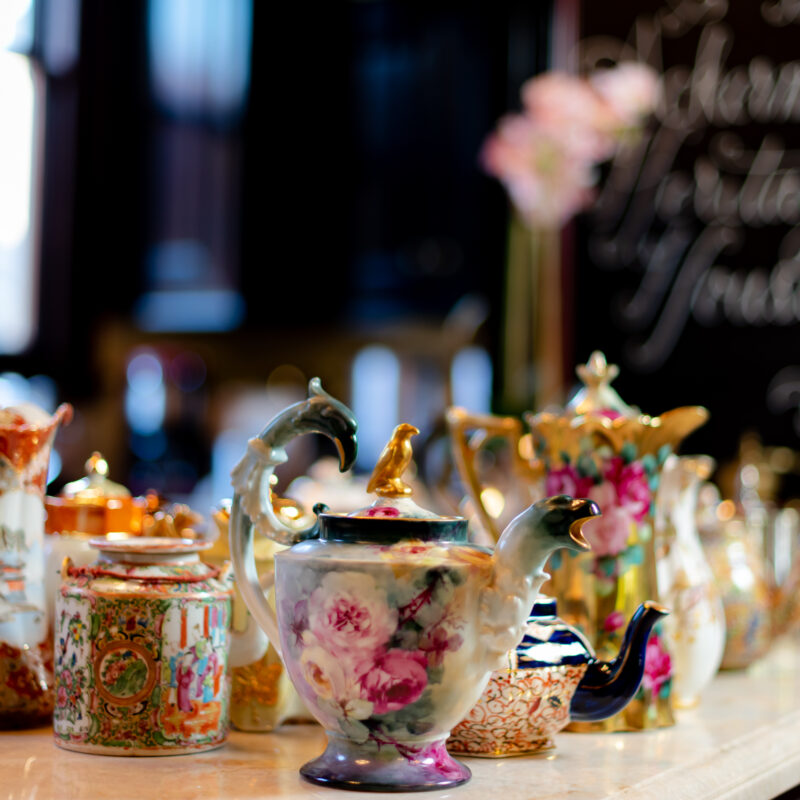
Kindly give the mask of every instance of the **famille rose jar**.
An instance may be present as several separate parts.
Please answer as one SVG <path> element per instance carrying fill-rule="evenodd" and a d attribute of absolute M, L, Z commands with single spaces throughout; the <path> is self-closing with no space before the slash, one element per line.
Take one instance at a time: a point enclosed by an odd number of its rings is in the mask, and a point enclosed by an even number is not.
<path fill-rule="evenodd" d="M 654 624 L 666 614 L 666 610 L 654 603 L 642 604 L 630 621 L 619 653 L 612 662 L 600 662 L 585 637 L 558 617 L 555 599 L 540 595 L 533 607 L 521 643 L 508 653 L 506 667 L 494 671 L 478 703 L 454 729 L 448 742 L 448 749 L 457 754 L 488 757 L 505 757 L 543 752 L 554 748 L 553 736 L 571 721 L 592 722 L 608 718 L 624 708 L 637 691 L 642 680 L 648 636 Z"/>
<path fill-rule="evenodd" d="M 448 734 L 477 701 L 492 673 L 522 637 L 531 606 L 545 577 L 541 569 L 550 553 L 561 547 L 586 549 L 580 525 L 600 512 L 590 501 L 561 496 L 541 501 L 512 520 L 493 553 L 467 542 L 467 521 L 459 517 L 441 517 L 417 506 L 401 476 L 412 457 L 409 438 L 417 432 L 413 426 L 399 424 L 380 458 L 366 490 L 378 496 L 372 504 L 351 513 L 329 513 L 318 505 L 316 522 L 309 528 L 295 528 L 276 514 L 270 482 L 275 466 L 287 460 L 285 447 L 293 437 L 310 432 L 325 434 L 337 444 L 343 471 L 351 466 L 356 457 L 356 424 L 349 409 L 323 391 L 317 379 L 313 379 L 309 399 L 284 410 L 248 446 L 246 455 L 233 471 L 234 496 L 230 523 L 231 551 L 239 589 L 257 622 L 279 649 L 290 678 L 312 714 L 326 729 L 328 744 L 324 754 L 301 767 L 300 774 L 312 783 L 346 789 L 385 791 L 411 791 L 452 787 L 469 780 L 470 771 L 446 752 Z M 290 547 L 274 554 L 276 610 L 268 604 L 253 554 L 255 530 Z"/>
<path fill-rule="evenodd" d="M 707 419 L 707 411 L 700 407 L 682 407 L 653 418 L 624 403 L 610 384 L 619 371 L 598 351 L 576 371 L 584 386 L 562 411 L 524 415 L 531 434 L 519 435 L 517 458 L 525 468 L 516 470 L 528 483 L 533 497 L 561 493 L 588 497 L 599 505 L 603 515 L 585 529 L 592 551 L 564 558 L 557 552 L 548 564 L 553 576 L 547 591 L 560 598 L 561 616 L 585 635 L 601 659 L 612 658 L 622 640 L 624 621 L 646 600 L 660 601 L 653 534 L 657 492 L 663 463 L 680 441 Z M 672 663 L 659 623 L 651 634 L 647 649 L 644 677 L 639 692 L 621 712 L 601 722 L 574 722 L 569 729 L 589 731 L 639 730 L 674 725 L 671 693 Z M 482 510 L 481 519 L 491 525 L 491 517 L 483 505 L 480 483 L 475 471 L 476 452 L 465 432 L 485 429 L 461 409 L 449 409 L 448 419 L 454 440 L 456 461 L 474 504 Z"/>
<path fill-rule="evenodd" d="M 230 625 L 232 588 L 230 570 L 202 563 L 197 554 L 206 544 L 181 538 L 136 537 L 118 542 L 99 537 L 90 543 L 101 554 L 92 566 L 77 567 L 66 559 L 62 571 L 63 582 L 56 602 L 55 641 L 56 700 L 54 714 L 55 744 L 66 749 L 109 755 L 167 755 L 208 750 L 222 745 L 228 730 Z"/>
<path fill-rule="evenodd" d="M 54 698 L 50 628 L 52 609 L 46 602 L 44 532 L 45 519 L 44 496 L 51 448 L 59 423 L 70 420 L 72 408 L 64 404 L 51 416 L 37 406 L 25 405 L 0 409 L 0 728 L 19 727 L 40 724 L 48 719 L 53 709 Z"/>

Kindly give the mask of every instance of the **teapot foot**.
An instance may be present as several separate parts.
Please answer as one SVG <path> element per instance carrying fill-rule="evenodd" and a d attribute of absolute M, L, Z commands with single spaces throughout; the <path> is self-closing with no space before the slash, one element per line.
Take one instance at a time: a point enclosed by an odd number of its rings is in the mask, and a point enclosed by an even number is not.
<path fill-rule="evenodd" d="M 335 788 L 360 791 L 395 792 L 445 789 L 465 783 L 471 776 L 470 770 L 451 756 L 445 748 L 446 738 L 416 743 L 388 741 L 386 737 L 376 736 L 364 743 L 357 743 L 342 736 L 328 731 L 328 746 L 323 754 L 299 768 L 301 775 L 310 782 Z"/>

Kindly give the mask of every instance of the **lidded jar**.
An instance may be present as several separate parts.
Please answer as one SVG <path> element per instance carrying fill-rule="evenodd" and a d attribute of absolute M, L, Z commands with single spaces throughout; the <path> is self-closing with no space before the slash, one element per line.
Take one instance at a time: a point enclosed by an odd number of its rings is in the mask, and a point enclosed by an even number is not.
<path fill-rule="evenodd" d="M 47 512 L 45 548 L 47 569 L 45 584 L 49 608 L 54 608 L 55 597 L 60 585 L 60 567 L 64 558 L 69 557 L 77 567 L 88 565 L 97 558 L 98 551 L 89 545 L 92 538 L 102 536 L 120 540 L 141 534 L 145 503 L 142 498 L 133 498 L 126 487 L 109 479 L 108 463 L 101 453 L 95 451 L 85 463 L 86 476 L 65 485 L 58 496 L 45 496 L 45 507 Z"/>
<path fill-rule="evenodd" d="M 231 585 L 230 570 L 201 562 L 198 553 L 207 544 L 187 539 L 137 537 L 125 540 L 92 539 L 90 545 L 100 553 L 95 564 L 77 567 L 67 559 L 62 570 L 63 581 L 56 602 L 55 639 L 56 698 L 54 717 L 55 744 L 67 749 L 110 755 L 167 755 L 212 749 L 224 743 L 228 728 Z"/>

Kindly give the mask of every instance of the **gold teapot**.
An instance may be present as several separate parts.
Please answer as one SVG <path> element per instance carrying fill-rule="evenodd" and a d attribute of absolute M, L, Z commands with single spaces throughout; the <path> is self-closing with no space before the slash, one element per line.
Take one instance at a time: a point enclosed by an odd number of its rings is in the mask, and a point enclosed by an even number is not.
<path fill-rule="evenodd" d="M 526 494 L 528 502 L 551 494 L 590 498 L 599 505 L 603 516 L 586 524 L 586 533 L 593 552 L 552 556 L 549 562 L 552 578 L 546 592 L 559 598 L 562 619 L 585 634 L 601 658 L 610 658 L 620 648 L 625 622 L 642 602 L 659 599 L 654 532 L 656 496 L 662 465 L 683 438 L 705 422 L 709 413 L 700 406 L 680 407 L 653 418 L 626 404 L 610 385 L 619 372 L 599 351 L 576 370 L 583 386 L 563 410 L 524 414 L 529 433 L 516 418 L 475 415 L 457 407 L 448 410 L 447 417 L 454 448 L 454 460 L 484 528 L 497 538 L 497 512 L 502 502 L 491 508 L 480 474 L 481 453 L 490 441 L 499 437 L 508 442 L 516 491 Z M 629 706 L 605 722 L 572 724 L 574 730 L 636 730 L 673 725 L 671 692 L 672 662 L 658 625 L 648 641 L 643 685 Z"/>

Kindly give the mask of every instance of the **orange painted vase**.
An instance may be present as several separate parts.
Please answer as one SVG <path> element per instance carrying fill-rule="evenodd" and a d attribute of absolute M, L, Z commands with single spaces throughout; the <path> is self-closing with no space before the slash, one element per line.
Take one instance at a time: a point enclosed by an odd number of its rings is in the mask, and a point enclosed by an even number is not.
<path fill-rule="evenodd" d="M 62 569 L 62 584 L 56 600 L 55 639 L 56 688 L 54 730 L 56 744 L 67 749 L 108 755 L 168 755 L 208 750 L 222 745 L 228 732 L 230 685 L 228 675 L 232 587 L 229 570 L 203 563 L 198 554 L 205 544 L 188 539 L 144 537 L 120 541 L 93 539 L 91 543 L 101 554 L 92 566 L 76 567 L 67 558 Z"/>

